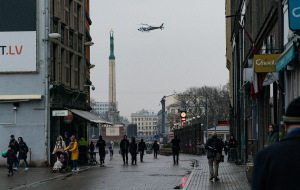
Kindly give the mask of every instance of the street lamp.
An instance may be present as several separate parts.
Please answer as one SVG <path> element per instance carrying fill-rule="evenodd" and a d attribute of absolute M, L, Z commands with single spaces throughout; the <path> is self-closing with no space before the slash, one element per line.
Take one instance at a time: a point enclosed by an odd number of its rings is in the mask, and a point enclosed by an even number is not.
<path fill-rule="evenodd" d="M 94 42 L 90 41 L 86 42 L 83 44 L 86 46 L 93 46 L 94 44 Z"/>

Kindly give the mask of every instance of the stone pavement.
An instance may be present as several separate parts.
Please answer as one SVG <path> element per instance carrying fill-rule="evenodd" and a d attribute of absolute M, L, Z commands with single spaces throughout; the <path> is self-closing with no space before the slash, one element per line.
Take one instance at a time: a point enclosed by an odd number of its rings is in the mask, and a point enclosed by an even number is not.
<path fill-rule="evenodd" d="M 217 182 L 209 182 L 208 165 L 206 156 L 185 155 L 181 154 L 179 165 L 173 165 L 172 156 L 164 156 L 158 155 L 158 159 L 154 159 L 152 155 L 145 155 L 143 164 L 139 160 L 139 156 L 137 165 L 123 165 L 121 156 L 116 153 L 111 160 L 107 154 L 105 167 L 93 167 L 89 166 L 80 168 L 86 171 L 78 173 L 66 173 L 62 174 L 58 173 L 52 173 L 52 168 L 31 168 L 26 173 L 22 167 L 13 177 L 6 177 L 7 168 L 0 168 L 0 189 L 22 189 L 26 188 L 35 189 L 70 189 L 74 190 L 79 189 L 92 189 L 111 190 L 128 189 L 133 190 L 137 189 L 148 190 L 168 190 L 180 185 L 184 177 L 188 178 L 185 188 L 189 190 L 198 189 L 212 189 L 221 190 L 226 189 L 230 190 L 241 189 L 245 190 L 250 189 L 245 174 L 245 167 L 225 162 L 221 163 L 219 172 L 221 181 Z M 193 167 L 192 164 L 196 158 L 199 162 L 199 167 Z M 130 162 L 130 154 L 129 159 Z"/>
<path fill-rule="evenodd" d="M 247 180 L 245 172 L 245 166 L 243 165 L 237 166 L 236 164 L 232 163 L 227 163 L 227 157 L 225 157 L 225 162 L 221 163 L 220 162 L 219 171 L 219 175 L 220 181 L 216 182 L 213 181 L 215 180 L 210 181 L 209 178 L 209 170 L 208 161 L 206 157 L 207 156 L 201 156 L 199 159 L 199 166 L 195 168 L 189 177 L 189 178 L 184 189 L 191 190 L 205 189 L 206 190 L 246 190 L 251 189 L 251 187 Z"/>

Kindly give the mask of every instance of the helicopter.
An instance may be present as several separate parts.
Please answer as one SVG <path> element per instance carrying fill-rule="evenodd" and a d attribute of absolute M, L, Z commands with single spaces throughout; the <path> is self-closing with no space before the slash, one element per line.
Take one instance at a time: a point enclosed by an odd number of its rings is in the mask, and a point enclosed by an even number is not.
<path fill-rule="evenodd" d="M 138 30 L 142 32 L 151 32 L 149 31 L 159 29 L 163 30 L 164 28 L 164 23 L 163 23 L 159 26 L 154 26 L 147 24 L 140 24 L 144 26 L 141 26 L 141 27 L 136 30 Z"/>

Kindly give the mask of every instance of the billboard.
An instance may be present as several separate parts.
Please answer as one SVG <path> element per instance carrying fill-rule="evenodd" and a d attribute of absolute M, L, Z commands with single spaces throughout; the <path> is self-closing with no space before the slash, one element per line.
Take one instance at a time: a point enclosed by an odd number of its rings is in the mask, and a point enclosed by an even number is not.
<path fill-rule="evenodd" d="M 289 0 L 289 7 L 288 5 L 289 9 L 289 23 L 290 29 L 295 31 L 300 30 L 300 1 L 298 0 Z"/>
<path fill-rule="evenodd" d="M 109 126 L 107 127 L 106 128 L 106 136 L 119 136 L 120 134 L 120 127 L 118 126 Z"/>
<path fill-rule="evenodd" d="M 260 55 L 254 55 L 254 64 L 255 72 L 257 73 L 261 73 L 276 72 L 276 61 L 280 54 L 262 54 Z"/>
<path fill-rule="evenodd" d="M 36 70 L 36 28 L 36 19 L 37 21 L 36 12 L 36 0 L 9 0 L 0 0 L 0 40 L 0 73 L 30 72 L 35 72 Z"/>

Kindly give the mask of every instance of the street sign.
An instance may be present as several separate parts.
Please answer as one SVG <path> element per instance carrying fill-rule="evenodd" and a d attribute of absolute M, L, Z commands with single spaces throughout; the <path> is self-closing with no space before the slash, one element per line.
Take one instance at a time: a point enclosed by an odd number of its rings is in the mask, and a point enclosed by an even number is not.
<path fill-rule="evenodd" d="M 52 116 L 68 116 L 68 110 L 53 110 L 52 112 Z"/>
<path fill-rule="evenodd" d="M 170 137 L 173 138 L 174 136 L 174 134 L 170 134 Z"/>
<path fill-rule="evenodd" d="M 230 126 L 230 122 L 228 121 L 218 121 L 218 126 Z"/>
<path fill-rule="evenodd" d="M 295 31 L 296 30 L 300 30 L 300 1 L 298 0 L 289 0 L 289 25 L 290 29 Z"/>

